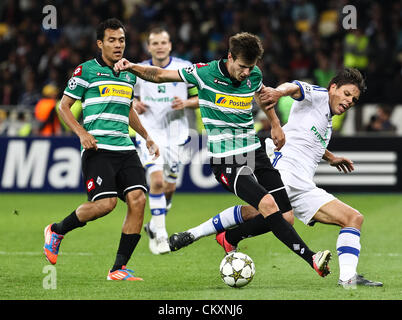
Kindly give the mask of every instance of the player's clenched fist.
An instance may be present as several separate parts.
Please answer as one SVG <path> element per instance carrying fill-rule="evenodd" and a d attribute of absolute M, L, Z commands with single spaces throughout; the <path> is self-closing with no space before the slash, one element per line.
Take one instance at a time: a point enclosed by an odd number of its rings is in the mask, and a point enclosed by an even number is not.
<path fill-rule="evenodd" d="M 115 72 L 125 71 L 126 70 L 131 68 L 132 65 L 133 64 L 126 59 L 124 58 L 121 59 L 115 63 L 114 68 L 113 68 Z"/>
<path fill-rule="evenodd" d="M 267 109 L 276 104 L 279 99 L 282 95 L 282 92 L 276 89 L 269 87 L 264 87 L 261 91 L 260 97 L 262 104 L 267 106 Z"/>

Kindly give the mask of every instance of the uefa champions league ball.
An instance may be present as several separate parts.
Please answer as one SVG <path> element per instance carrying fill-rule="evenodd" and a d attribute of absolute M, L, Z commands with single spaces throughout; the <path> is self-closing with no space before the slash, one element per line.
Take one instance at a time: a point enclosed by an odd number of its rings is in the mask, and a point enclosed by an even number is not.
<path fill-rule="evenodd" d="M 220 272 L 223 282 L 229 286 L 238 288 L 247 285 L 252 280 L 255 273 L 255 266 L 253 260 L 247 255 L 243 253 L 239 252 L 235 252 L 229 254 L 224 257 L 220 264 Z"/>

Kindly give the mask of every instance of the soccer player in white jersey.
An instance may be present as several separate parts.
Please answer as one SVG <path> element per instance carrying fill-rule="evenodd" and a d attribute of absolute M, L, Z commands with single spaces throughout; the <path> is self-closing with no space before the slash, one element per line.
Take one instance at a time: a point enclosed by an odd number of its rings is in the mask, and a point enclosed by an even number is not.
<path fill-rule="evenodd" d="M 151 220 L 143 227 L 149 237 L 149 249 L 154 254 L 162 254 L 170 251 L 166 241 L 168 236 L 165 219 L 167 212 L 170 208 L 172 197 L 176 189 L 176 180 L 179 172 L 181 161 L 180 157 L 184 147 L 189 138 L 188 120 L 183 108 L 198 108 L 197 88 L 192 85 L 188 85 L 182 82 L 156 84 L 140 78 L 134 88 L 134 93 L 137 98 L 134 107 L 139 115 L 141 122 L 148 132 L 151 132 L 160 147 L 161 156 L 154 161 L 147 150 L 145 140 L 140 137 L 136 139 L 141 160 L 145 168 L 150 186 L 149 203 L 151 214 Z M 174 70 L 193 65 L 188 61 L 170 56 L 172 45 L 169 34 L 165 29 L 157 27 L 150 30 L 147 42 L 148 50 L 152 58 L 143 62 L 142 65 L 151 65 Z"/>
<path fill-rule="evenodd" d="M 267 108 L 274 106 L 281 96 L 291 96 L 294 100 L 288 122 L 283 128 L 286 136 L 286 143 L 279 152 L 274 152 L 275 145 L 267 138 L 266 150 L 275 168 L 279 170 L 296 217 L 307 225 L 312 225 L 316 222 L 338 225 L 341 229 L 336 244 L 339 262 L 340 272 L 338 284 L 348 288 L 354 288 L 358 285 L 369 286 L 382 286 L 382 282 L 376 282 L 365 279 L 362 275 L 357 274 L 357 267 L 360 250 L 360 234 L 364 215 L 315 185 L 313 178 L 318 164 L 322 158 L 342 172 L 347 173 L 354 170 L 353 162 L 346 158 L 337 156 L 330 152 L 327 148 L 332 132 L 332 116 L 344 113 L 356 103 L 365 88 L 365 84 L 362 76 L 358 70 L 350 68 L 346 68 L 341 71 L 331 80 L 327 89 L 300 81 L 282 84 L 275 89 L 269 87 L 261 95 L 261 101 L 269 104 Z M 261 222 L 261 216 L 252 206 L 236 206 L 227 209 L 200 225 L 187 231 L 193 235 L 194 240 L 217 232 L 217 242 L 228 252 L 236 250 L 238 244 L 242 239 L 262 234 L 270 231 Z M 248 221 L 232 229 L 228 229 L 239 223 L 232 218 L 234 210 L 243 217 L 249 217 Z"/>

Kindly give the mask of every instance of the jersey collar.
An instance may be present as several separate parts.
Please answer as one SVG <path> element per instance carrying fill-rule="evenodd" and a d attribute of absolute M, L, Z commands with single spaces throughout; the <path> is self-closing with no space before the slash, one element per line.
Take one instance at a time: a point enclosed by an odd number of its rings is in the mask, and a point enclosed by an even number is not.
<path fill-rule="evenodd" d="M 106 64 L 106 63 L 103 59 L 101 53 L 98 53 L 96 57 L 95 58 L 96 61 L 100 66 L 109 68 L 113 73 L 114 76 L 118 77 L 119 75 L 119 73 L 117 73 L 112 69 L 114 68 L 112 68 Z"/>
<path fill-rule="evenodd" d="M 237 80 L 232 78 L 229 73 L 226 66 L 225 62 L 228 60 L 223 58 L 219 60 L 218 66 L 219 70 L 223 76 L 224 76 L 230 79 L 234 87 L 239 87 L 241 84 L 241 82 Z"/>
<path fill-rule="evenodd" d="M 167 68 L 171 63 L 172 62 L 172 58 L 170 55 L 169 60 L 169 62 L 164 66 L 160 67 L 163 69 Z M 154 66 L 152 61 L 152 57 L 149 61 L 150 65 L 153 66 Z"/>

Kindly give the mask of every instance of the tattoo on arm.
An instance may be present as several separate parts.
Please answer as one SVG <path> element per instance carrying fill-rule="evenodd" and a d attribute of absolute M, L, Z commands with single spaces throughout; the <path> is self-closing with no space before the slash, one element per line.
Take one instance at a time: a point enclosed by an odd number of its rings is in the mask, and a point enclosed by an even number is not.
<path fill-rule="evenodd" d="M 158 73 L 158 69 L 154 68 L 148 68 L 144 71 L 143 76 L 143 78 L 148 81 L 155 82 L 156 82 Z"/>

